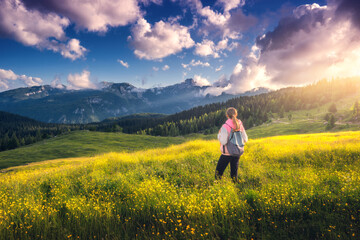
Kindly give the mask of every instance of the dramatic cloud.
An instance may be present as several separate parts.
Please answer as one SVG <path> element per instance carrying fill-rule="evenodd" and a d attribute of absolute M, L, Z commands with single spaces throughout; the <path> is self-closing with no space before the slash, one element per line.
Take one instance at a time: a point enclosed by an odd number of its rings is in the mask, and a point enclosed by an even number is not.
<path fill-rule="evenodd" d="M 43 13 L 37 10 L 28 10 L 20 0 L 2 0 L 0 3 L 0 37 L 5 37 L 13 39 L 27 46 L 34 46 L 40 49 L 46 49 L 58 52 L 65 57 L 74 60 L 81 57 L 85 54 L 86 50 L 84 47 L 80 46 L 79 40 L 73 39 L 68 40 L 64 31 L 64 30 L 70 23 L 69 19 L 58 15 L 54 13 Z"/>
<path fill-rule="evenodd" d="M 214 6 L 221 6 L 222 11 L 213 10 L 215 9 L 209 5 L 204 7 L 201 0 L 171 0 L 179 2 L 182 6 L 190 8 L 194 16 L 194 21 L 193 26 L 196 27 L 198 32 L 203 35 L 208 39 L 220 39 L 218 38 L 225 39 L 225 38 L 232 39 L 240 39 L 245 31 L 249 30 L 253 26 L 257 23 L 257 18 L 251 15 L 245 15 L 241 7 L 245 5 L 245 0 L 217 0 Z"/>
<path fill-rule="evenodd" d="M 85 70 L 80 74 L 69 74 L 67 78 L 67 81 L 69 85 L 69 86 L 66 88 L 75 90 L 84 89 L 93 89 L 97 88 L 95 84 L 90 81 L 90 72 L 86 70 Z"/>
<path fill-rule="evenodd" d="M 360 1 L 356 0 L 342 0 L 338 6 L 335 13 L 337 18 L 347 18 L 351 20 L 353 24 L 353 26 L 360 29 Z M 335 0 L 331 0 L 333 1 Z"/>
<path fill-rule="evenodd" d="M 126 68 L 129 68 L 129 64 L 128 63 L 123 61 L 119 59 L 116 61 L 118 62 L 123 66 Z"/>
<path fill-rule="evenodd" d="M 35 77 L 31 77 L 24 75 L 18 75 L 16 74 L 11 70 L 0 69 L 0 90 L 8 90 L 16 87 L 23 86 L 29 87 L 33 86 L 37 86 L 41 84 L 43 81 L 39 78 Z"/>
<path fill-rule="evenodd" d="M 276 28 L 262 36 L 258 37 L 256 44 L 252 49 L 249 55 L 238 63 L 235 67 L 233 73 L 230 78 L 230 83 L 233 87 L 227 92 L 242 92 L 260 86 L 275 88 L 285 87 L 291 85 L 302 85 L 311 83 L 324 78 L 330 79 L 334 77 L 346 77 L 360 75 L 360 33 L 357 22 L 357 12 L 353 10 L 358 3 L 345 0 L 340 2 L 333 1 L 327 6 L 320 6 L 317 4 L 299 6 L 293 11 L 293 15 L 281 20 Z M 342 12 L 342 16 L 336 14 L 340 11 L 346 11 L 346 13 Z M 348 6 L 349 2 L 353 3 L 353 8 Z"/>
<path fill-rule="evenodd" d="M 208 6 L 203 7 L 201 1 L 194 0 L 195 4 L 192 5 L 196 10 L 198 14 L 202 17 L 202 21 L 203 25 L 200 30 L 206 37 L 211 33 L 216 35 L 220 33 L 220 37 L 225 38 L 237 39 L 241 37 L 243 31 L 247 30 L 252 26 L 256 24 L 257 20 L 254 16 L 249 15 L 245 15 L 240 7 L 244 5 L 246 1 L 232 0 L 221 0 L 217 2 L 218 5 L 222 5 L 224 10 L 223 13 L 215 11 Z"/>
<path fill-rule="evenodd" d="M 209 81 L 205 78 L 204 78 L 199 75 L 195 75 L 193 79 L 196 86 L 200 86 L 201 87 L 205 86 L 209 86 L 211 85 Z"/>
<path fill-rule="evenodd" d="M 190 71 L 191 70 L 191 66 L 194 67 L 199 66 L 206 67 L 210 67 L 210 64 L 207 62 L 203 62 L 199 60 L 197 61 L 194 60 L 196 59 L 192 59 L 192 61 L 188 64 L 181 63 L 183 64 L 181 64 L 183 68 L 184 68 Z"/>
<path fill-rule="evenodd" d="M 129 36 L 128 40 L 135 49 L 134 53 L 141 59 L 154 60 L 158 59 L 159 60 L 170 55 L 180 52 L 184 48 L 189 48 L 193 46 L 194 42 L 191 38 L 188 28 L 177 23 L 172 23 L 161 21 L 155 23 L 153 27 L 148 23 L 145 19 L 141 18 L 132 29 L 132 36 Z"/>
<path fill-rule="evenodd" d="M 110 26 L 111 27 L 124 26 L 136 21 L 141 15 L 137 0 L 103 0 L 99 1 L 91 0 L 83 1 L 85 0 L 64 0 L 60 1 L 56 0 L 24 0 L 24 2 L 28 8 L 47 13 L 51 12 L 65 17 L 76 23 L 76 26 L 81 29 L 86 29 L 90 31 L 101 32 L 106 32 Z M 151 1 L 156 3 L 162 1 Z M 142 1 L 148 3 L 149 1 Z M 37 27 L 40 24 L 36 24 Z"/>

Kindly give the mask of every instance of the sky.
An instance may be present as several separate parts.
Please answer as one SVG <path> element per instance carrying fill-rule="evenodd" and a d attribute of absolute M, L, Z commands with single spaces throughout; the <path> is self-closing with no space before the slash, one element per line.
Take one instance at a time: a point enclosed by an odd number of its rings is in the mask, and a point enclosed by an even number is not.
<path fill-rule="evenodd" d="M 139 88 L 162 87 L 182 82 L 188 78 L 193 78 L 198 86 L 209 86 L 204 94 L 218 95 L 223 92 L 237 94 L 258 87 L 265 87 L 276 89 L 288 86 L 301 86 L 326 78 L 360 76 L 360 0 L 295 0 L 291 1 L 279 0 L 128 0 L 0 0 L 0 91 L 23 87 L 49 84 L 55 87 L 73 89 L 100 88 L 102 82 L 127 82 Z"/>

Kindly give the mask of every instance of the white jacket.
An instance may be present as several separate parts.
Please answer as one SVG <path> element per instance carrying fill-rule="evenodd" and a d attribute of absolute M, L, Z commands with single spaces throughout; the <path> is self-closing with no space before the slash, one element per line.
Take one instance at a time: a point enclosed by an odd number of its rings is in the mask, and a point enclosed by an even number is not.
<path fill-rule="evenodd" d="M 229 139 L 230 131 L 231 133 L 231 128 L 235 128 L 233 123 L 231 119 L 228 119 L 224 125 L 220 128 L 218 135 L 218 139 L 220 143 L 220 151 L 221 151 L 223 155 L 230 155 L 227 149 L 226 145 Z M 241 121 L 239 120 L 238 119 L 240 126 L 240 130 L 244 139 L 244 143 L 246 143 L 248 141 L 248 137 Z"/>

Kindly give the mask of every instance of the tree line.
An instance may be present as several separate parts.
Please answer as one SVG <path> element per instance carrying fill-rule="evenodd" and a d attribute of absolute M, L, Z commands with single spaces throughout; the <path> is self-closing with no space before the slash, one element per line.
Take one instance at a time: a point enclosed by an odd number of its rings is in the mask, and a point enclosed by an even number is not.
<path fill-rule="evenodd" d="M 0 111 L 0 151 L 14 149 L 18 147 L 34 143 L 41 140 L 56 136 L 69 131 L 76 130 L 84 129 L 84 125 L 73 125 L 57 124 L 43 123 L 29 118 L 23 117 L 18 115 Z"/>
<path fill-rule="evenodd" d="M 228 107 L 235 107 L 238 111 L 238 118 L 242 120 L 244 125 L 247 129 L 264 123 L 270 120 L 276 114 L 281 118 L 285 117 L 285 112 L 310 109 L 318 107 L 331 102 L 335 102 L 345 96 L 353 94 L 359 89 L 359 78 L 348 78 L 344 79 L 322 80 L 304 87 L 291 87 L 255 96 L 242 96 L 231 99 L 225 102 L 209 104 L 197 107 L 171 115 L 154 119 L 128 119 L 125 121 L 114 121 L 102 125 L 102 130 L 106 129 L 109 131 L 117 129 L 127 133 L 133 133 L 160 136 L 175 136 L 201 132 L 207 134 L 216 132 L 226 119 L 225 112 Z M 291 119 L 291 113 L 288 118 Z M 98 126 L 97 130 L 101 130 Z"/>

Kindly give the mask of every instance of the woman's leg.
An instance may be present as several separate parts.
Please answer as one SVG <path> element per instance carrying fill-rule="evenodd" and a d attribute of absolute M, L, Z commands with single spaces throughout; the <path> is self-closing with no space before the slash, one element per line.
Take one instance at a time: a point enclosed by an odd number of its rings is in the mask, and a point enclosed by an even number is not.
<path fill-rule="evenodd" d="M 217 164 L 216 170 L 215 173 L 215 179 L 221 179 L 221 175 L 222 176 L 224 171 L 229 163 L 231 156 L 221 155 Z"/>
<path fill-rule="evenodd" d="M 235 183 L 236 181 L 237 183 L 238 169 L 239 161 L 240 157 L 236 157 L 232 156 L 230 162 L 231 173 L 231 177 Z"/>

